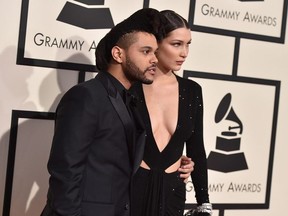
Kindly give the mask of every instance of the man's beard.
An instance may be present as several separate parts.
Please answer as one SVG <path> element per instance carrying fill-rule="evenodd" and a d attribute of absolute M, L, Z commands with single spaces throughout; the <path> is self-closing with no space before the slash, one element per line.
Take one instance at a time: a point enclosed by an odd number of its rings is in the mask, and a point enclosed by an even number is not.
<path fill-rule="evenodd" d="M 150 84 L 154 81 L 153 80 L 146 78 L 145 73 L 147 72 L 148 68 L 144 71 L 140 70 L 139 67 L 138 67 L 131 61 L 129 57 L 127 57 L 125 67 L 123 68 L 126 76 L 131 82 L 135 82 L 137 81 L 141 82 L 145 84 Z"/>

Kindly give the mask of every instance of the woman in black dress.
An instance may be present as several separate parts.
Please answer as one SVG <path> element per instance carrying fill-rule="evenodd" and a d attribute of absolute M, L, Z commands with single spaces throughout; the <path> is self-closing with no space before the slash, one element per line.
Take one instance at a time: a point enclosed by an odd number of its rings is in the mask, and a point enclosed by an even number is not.
<path fill-rule="evenodd" d="M 183 215 L 185 206 L 186 195 L 185 184 L 179 173 L 178 168 L 181 164 L 181 156 L 186 143 L 186 155 L 192 158 L 194 164 L 194 170 L 191 175 L 196 193 L 196 198 L 198 206 L 198 215 L 210 215 L 212 207 L 209 202 L 207 176 L 207 166 L 206 155 L 203 140 L 203 112 L 202 93 L 201 86 L 194 81 L 182 78 L 173 72 L 180 69 L 188 54 L 191 37 L 191 32 L 187 21 L 182 17 L 173 11 L 169 10 L 161 11 L 166 20 L 163 24 L 166 28 L 162 35 L 158 35 L 159 40 L 158 43 L 159 48 L 157 52 L 158 63 L 153 83 L 150 85 L 140 84 L 135 86 L 135 90 L 139 99 L 138 106 L 146 127 L 147 137 L 143 160 L 140 167 L 135 176 L 132 186 L 132 216 L 170 216 Z"/>

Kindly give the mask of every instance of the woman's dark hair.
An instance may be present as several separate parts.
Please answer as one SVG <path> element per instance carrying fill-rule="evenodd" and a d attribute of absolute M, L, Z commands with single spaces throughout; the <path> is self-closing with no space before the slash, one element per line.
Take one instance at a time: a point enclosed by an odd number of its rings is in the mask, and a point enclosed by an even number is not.
<path fill-rule="evenodd" d="M 183 28 L 183 27 L 188 29 L 190 28 L 188 23 L 187 20 L 182 17 L 182 16 L 171 10 L 164 10 L 160 12 L 166 19 L 166 21 L 167 22 L 163 23 L 163 30 L 164 28 L 162 35 L 158 36 L 159 40 L 160 41 L 167 37 L 170 32 L 174 30 L 179 28 Z"/>

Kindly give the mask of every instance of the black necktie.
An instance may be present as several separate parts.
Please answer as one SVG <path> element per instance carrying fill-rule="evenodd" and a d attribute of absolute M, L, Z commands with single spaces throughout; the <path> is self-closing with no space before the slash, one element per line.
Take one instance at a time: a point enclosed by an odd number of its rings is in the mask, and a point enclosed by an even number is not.
<path fill-rule="evenodd" d="M 132 143 L 128 142 L 128 150 L 131 158 L 131 163 L 133 163 L 134 159 L 134 145 L 136 133 L 135 126 L 134 116 L 133 113 L 135 106 L 134 102 L 135 98 L 131 93 L 124 89 L 123 100 L 125 104 L 132 121 L 132 131 L 133 131 L 131 135 L 132 137 L 131 142 Z"/>
<path fill-rule="evenodd" d="M 137 102 L 137 98 L 132 94 L 128 91 L 124 90 L 124 95 L 123 99 L 129 113 L 132 118 L 133 118 L 132 115 L 133 117 L 131 110 L 133 110 L 136 105 Z"/>

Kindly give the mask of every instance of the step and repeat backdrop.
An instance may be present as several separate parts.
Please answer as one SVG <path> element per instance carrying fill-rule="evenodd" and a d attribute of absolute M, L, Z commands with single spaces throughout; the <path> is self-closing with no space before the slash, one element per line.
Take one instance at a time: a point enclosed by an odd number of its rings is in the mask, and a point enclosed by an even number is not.
<path fill-rule="evenodd" d="M 283 46 L 287 43 L 285 39 L 287 16 L 287 0 L 181 0 L 177 1 L 169 0 L 68 0 L 22 0 L 21 5 L 17 49 L 16 64 L 31 67 L 39 67 L 78 71 L 78 83 L 96 76 L 94 53 L 98 42 L 113 26 L 140 8 L 151 7 L 161 10 L 173 9 L 188 20 L 192 34 L 192 41 L 190 54 L 180 73 L 185 78 L 194 80 L 202 86 L 204 102 L 204 137 L 208 163 L 209 185 L 210 199 L 215 210 L 214 215 L 225 216 L 227 211 L 251 209 L 268 211 L 271 198 L 271 187 L 280 92 L 281 80 L 267 79 L 251 76 L 247 77 L 239 74 L 242 42 L 249 40 L 254 50 L 253 43 L 263 42 Z M 3 216 L 35 216 L 40 214 L 45 203 L 49 177 L 46 168 L 53 133 L 54 121 L 54 111 L 20 110 L 12 110 L 10 133 L 5 135 L 9 138 L 9 146 L 3 203 Z M 195 195 L 192 183 L 190 179 L 186 186 L 187 194 L 186 209 L 195 207 Z M 230 50 L 216 57 L 207 53 L 194 53 L 193 47 L 201 48 Z M 201 60 L 202 67 L 194 67 L 198 55 L 207 56 Z M 223 71 L 218 71 L 217 63 L 221 58 Z M 253 62 L 257 56 L 248 56 Z"/>

